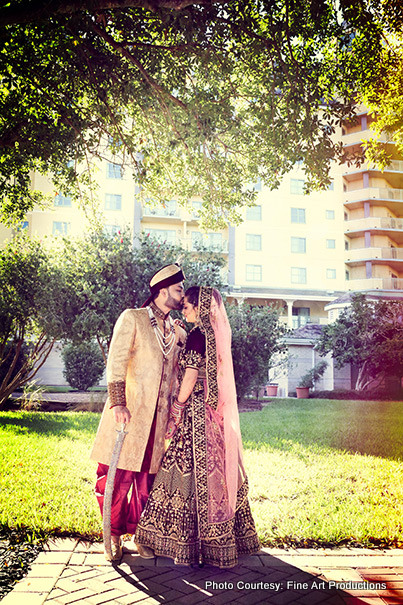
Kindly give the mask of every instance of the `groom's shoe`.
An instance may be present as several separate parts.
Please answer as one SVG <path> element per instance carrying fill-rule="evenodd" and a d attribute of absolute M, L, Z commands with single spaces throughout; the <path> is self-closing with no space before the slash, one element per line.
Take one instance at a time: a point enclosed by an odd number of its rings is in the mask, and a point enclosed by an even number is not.
<path fill-rule="evenodd" d="M 123 555 L 123 547 L 121 537 L 112 536 L 111 543 L 111 555 L 108 554 L 104 548 L 105 559 L 109 561 L 114 562 L 120 561 Z"/>
<path fill-rule="evenodd" d="M 144 545 L 134 542 L 135 545 L 137 549 L 138 554 L 143 558 L 146 559 L 151 559 L 155 557 L 154 551 L 150 548 Z"/>

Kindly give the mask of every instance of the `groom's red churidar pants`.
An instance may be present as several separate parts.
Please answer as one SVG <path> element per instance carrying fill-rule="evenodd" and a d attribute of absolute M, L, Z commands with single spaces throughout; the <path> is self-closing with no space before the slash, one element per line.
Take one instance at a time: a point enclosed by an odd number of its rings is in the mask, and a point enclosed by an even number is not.
<path fill-rule="evenodd" d="M 130 471 L 117 468 L 115 477 L 111 511 L 111 535 L 118 536 L 123 535 L 127 533 L 134 534 L 140 517 L 146 503 L 154 481 L 155 475 L 148 472 L 150 466 L 152 455 L 156 423 L 156 416 L 155 414 L 141 469 L 141 471 Z M 100 508 L 102 515 L 103 511 L 104 496 L 109 465 L 99 463 L 97 470 L 97 480 L 95 488 L 95 492 Z M 131 487 L 133 489 L 130 498 L 127 498 Z"/>

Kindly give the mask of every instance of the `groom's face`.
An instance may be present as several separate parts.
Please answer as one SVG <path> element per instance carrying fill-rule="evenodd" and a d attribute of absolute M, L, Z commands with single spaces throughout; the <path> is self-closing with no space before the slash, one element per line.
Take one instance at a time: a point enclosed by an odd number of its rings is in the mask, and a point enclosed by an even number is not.
<path fill-rule="evenodd" d="M 167 288 L 167 294 L 168 292 L 167 298 L 164 304 L 169 308 L 173 310 L 180 310 L 183 308 L 184 298 L 184 288 L 182 282 L 172 285 Z"/>

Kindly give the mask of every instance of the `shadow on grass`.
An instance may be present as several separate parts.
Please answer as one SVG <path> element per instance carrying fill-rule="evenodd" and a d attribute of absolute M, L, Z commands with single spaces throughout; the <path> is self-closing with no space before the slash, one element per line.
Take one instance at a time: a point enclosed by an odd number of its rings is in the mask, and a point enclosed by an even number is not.
<path fill-rule="evenodd" d="M 0 426 L 8 432 L 16 434 L 21 433 L 34 433 L 38 435 L 45 435 L 66 436 L 74 439 L 78 439 L 88 435 L 95 435 L 99 423 L 100 415 L 89 412 L 31 412 L 18 411 L 14 412 L 0 412 Z"/>
<path fill-rule="evenodd" d="M 265 444 L 277 449 L 287 451 L 293 449 L 298 444 L 312 448 L 328 449 L 398 460 L 403 460 L 403 401 L 351 401 L 308 399 L 273 399 L 263 410 L 253 413 L 241 414 L 241 424 L 244 447 L 255 449 Z"/>

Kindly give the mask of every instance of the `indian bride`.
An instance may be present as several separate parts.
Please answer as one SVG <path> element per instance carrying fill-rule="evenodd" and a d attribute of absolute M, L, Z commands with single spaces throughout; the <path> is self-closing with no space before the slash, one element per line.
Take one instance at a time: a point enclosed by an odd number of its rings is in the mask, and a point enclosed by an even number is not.
<path fill-rule="evenodd" d="M 179 356 L 179 391 L 176 399 L 172 402 L 167 434 L 169 444 L 135 533 L 134 542 L 154 551 L 155 555 L 170 557 L 177 564 L 208 563 L 221 568 L 230 568 L 237 564 L 239 555 L 257 553 L 260 547 L 248 500 L 248 483 L 242 459 L 242 446 L 231 352 L 231 330 L 220 293 L 214 288 L 193 286 L 186 291 L 183 313 L 189 323 L 195 323 Z"/>

